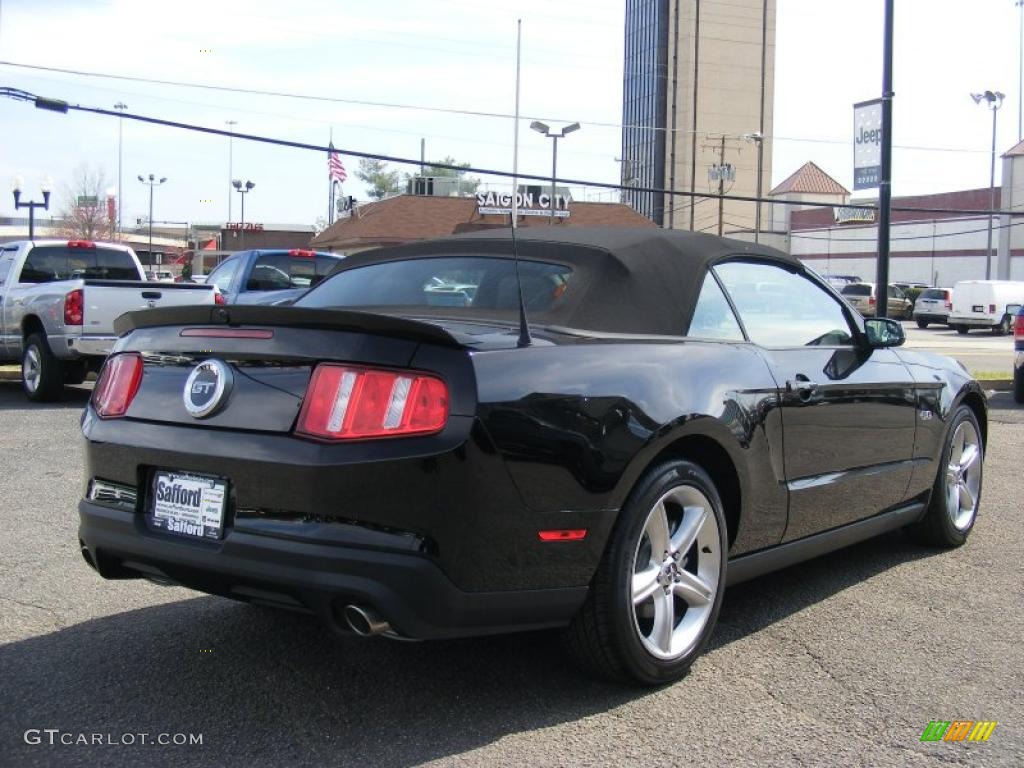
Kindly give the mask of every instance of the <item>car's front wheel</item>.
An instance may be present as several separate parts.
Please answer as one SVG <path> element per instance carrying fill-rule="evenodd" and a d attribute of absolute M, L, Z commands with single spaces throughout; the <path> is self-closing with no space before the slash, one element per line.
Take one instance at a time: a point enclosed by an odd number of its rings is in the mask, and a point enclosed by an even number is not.
<path fill-rule="evenodd" d="M 963 545 L 976 522 L 982 490 L 984 451 L 979 424 L 971 408 L 960 404 L 950 422 L 929 506 L 923 518 L 909 529 L 917 540 L 930 545 L 949 548 Z"/>
<path fill-rule="evenodd" d="M 654 467 L 641 481 L 622 510 L 586 601 L 565 635 L 567 647 L 582 666 L 609 679 L 655 685 L 681 678 L 706 644 L 716 621 L 724 590 L 727 553 L 726 527 L 720 498 L 706 471 L 688 461 L 674 461 Z"/>
<path fill-rule="evenodd" d="M 921 329 L 925 329 L 928 327 L 929 323 L 927 320 L 917 319 L 916 321 L 917 327 Z"/>

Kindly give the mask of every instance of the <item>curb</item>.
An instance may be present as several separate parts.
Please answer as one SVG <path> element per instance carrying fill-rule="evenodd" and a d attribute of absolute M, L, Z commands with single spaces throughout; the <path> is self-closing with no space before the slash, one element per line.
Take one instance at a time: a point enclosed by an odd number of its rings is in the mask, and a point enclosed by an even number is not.
<path fill-rule="evenodd" d="M 1008 378 L 1006 379 L 977 379 L 978 383 L 984 390 L 1005 391 L 1010 391 L 1013 387 L 1013 378 Z"/>

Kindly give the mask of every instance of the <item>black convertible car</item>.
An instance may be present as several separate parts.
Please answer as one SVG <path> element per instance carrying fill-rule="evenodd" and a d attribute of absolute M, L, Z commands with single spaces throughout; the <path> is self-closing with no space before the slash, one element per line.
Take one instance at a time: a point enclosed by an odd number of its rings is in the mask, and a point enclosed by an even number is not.
<path fill-rule="evenodd" d="M 656 684 L 682 676 L 711 634 L 726 586 L 898 527 L 938 547 L 963 544 L 978 516 L 987 421 L 985 395 L 960 365 L 947 358 L 897 348 L 905 338 L 898 322 L 861 318 L 827 283 L 792 258 L 766 247 L 699 234 L 649 229 L 569 229 L 538 227 L 516 235 L 500 230 L 355 254 L 291 307 L 201 307 L 135 312 L 118 320 L 119 339 L 81 421 L 87 444 L 86 495 L 80 504 L 80 543 L 85 560 L 105 578 L 148 578 L 234 598 L 316 613 L 336 629 L 420 640 L 563 626 L 568 648 L 586 667 L 612 678 Z"/>

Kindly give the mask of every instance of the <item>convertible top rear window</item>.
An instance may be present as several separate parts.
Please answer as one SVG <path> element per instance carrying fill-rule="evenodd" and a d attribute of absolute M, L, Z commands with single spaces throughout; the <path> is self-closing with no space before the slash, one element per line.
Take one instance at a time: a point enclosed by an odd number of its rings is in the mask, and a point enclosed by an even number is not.
<path fill-rule="evenodd" d="M 326 308 L 372 306 L 433 307 L 452 307 L 479 310 L 517 310 L 518 294 L 514 259 L 460 255 L 380 262 L 337 272 L 299 300 L 297 306 Z M 544 312 L 558 305 L 565 294 L 573 274 L 568 266 L 529 260 L 519 260 L 519 271 L 527 311 Z"/>

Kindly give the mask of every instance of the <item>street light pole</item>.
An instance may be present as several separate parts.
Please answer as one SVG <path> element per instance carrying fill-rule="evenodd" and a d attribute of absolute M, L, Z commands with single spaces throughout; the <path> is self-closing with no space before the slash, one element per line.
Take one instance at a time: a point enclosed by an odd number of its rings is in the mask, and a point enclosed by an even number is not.
<path fill-rule="evenodd" d="M 231 186 L 233 178 L 233 137 L 229 135 L 229 184 L 228 207 L 228 215 L 227 222 L 230 223 L 232 219 L 232 209 Z M 228 127 L 229 131 L 233 131 L 237 121 L 233 120 L 224 121 Z"/>
<path fill-rule="evenodd" d="M 121 237 L 122 217 L 122 197 L 123 193 L 122 184 L 122 163 L 123 117 L 119 115 L 118 130 L 118 175 L 116 236 L 119 241 Z M 127 109 L 127 105 L 119 101 L 112 107 L 120 113 Z"/>
<path fill-rule="evenodd" d="M 232 185 L 239 193 L 241 197 L 241 202 L 240 249 L 244 249 L 244 228 L 245 218 L 244 214 L 245 196 L 247 193 L 251 192 L 255 185 L 252 181 L 247 180 L 243 183 L 240 179 L 233 179 Z"/>
<path fill-rule="evenodd" d="M 154 257 L 152 244 L 153 236 L 153 193 L 154 187 L 159 186 L 167 181 L 167 177 L 161 177 L 158 181 L 152 173 L 148 175 L 148 180 L 139 174 L 138 179 L 139 181 L 149 186 L 149 244 L 148 257 L 150 272 L 152 275 L 154 263 Z"/>
<path fill-rule="evenodd" d="M 28 208 L 29 212 L 29 240 L 34 240 L 34 212 L 36 208 L 48 209 L 51 192 L 49 182 L 46 178 L 41 182 L 40 187 L 43 197 L 43 202 L 31 201 L 26 201 L 22 202 L 20 199 L 23 183 L 21 177 L 15 177 L 12 182 L 12 191 L 14 199 L 15 209 Z"/>
<path fill-rule="evenodd" d="M 557 161 L 557 143 L 559 138 L 563 138 L 570 133 L 579 129 L 580 125 L 578 122 L 565 126 L 562 130 L 556 133 L 551 131 L 550 127 L 546 124 L 539 121 L 533 121 L 529 127 L 539 133 L 552 139 L 553 143 L 552 178 L 551 184 L 550 207 L 550 214 L 549 225 L 554 223 L 555 218 L 556 196 Z M 518 190 L 513 190 L 513 194 L 517 194 Z"/>
<path fill-rule="evenodd" d="M 986 90 L 982 93 L 972 93 L 971 96 L 976 104 L 980 104 L 984 101 L 992 112 L 992 130 L 991 143 L 989 212 L 987 230 L 986 263 L 985 276 L 986 281 L 991 278 L 992 247 L 993 233 L 993 215 L 995 208 L 995 169 L 997 126 L 997 113 L 1003 102 L 1005 96 L 1002 92 Z"/>
<path fill-rule="evenodd" d="M 755 225 L 755 243 L 758 243 L 761 229 L 762 211 L 762 184 L 763 162 L 763 134 L 759 131 L 755 131 L 743 135 L 743 138 L 749 141 L 755 142 L 757 146 L 757 170 L 755 216 L 756 220 Z"/>

